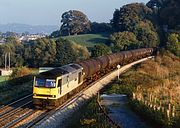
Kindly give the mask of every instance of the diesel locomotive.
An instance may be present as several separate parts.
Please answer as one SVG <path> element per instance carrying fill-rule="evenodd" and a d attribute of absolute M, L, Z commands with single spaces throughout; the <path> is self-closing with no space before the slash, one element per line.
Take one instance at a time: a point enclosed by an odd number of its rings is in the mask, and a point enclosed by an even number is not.
<path fill-rule="evenodd" d="M 101 73 L 105 73 L 115 68 L 118 64 L 123 65 L 151 55 L 155 52 L 153 48 L 142 48 L 140 49 L 132 50 L 128 51 L 124 51 L 117 53 L 115 53 L 104 56 L 99 57 L 95 59 L 91 59 L 77 63 L 73 63 L 44 72 L 41 73 L 34 77 L 33 88 L 33 103 L 36 108 L 47 109 L 52 109 L 60 105 L 64 102 L 68 100 L 68 98 L 82 90 L 87 84 L 83 84 L 86 82 L 95 78 Z"/>

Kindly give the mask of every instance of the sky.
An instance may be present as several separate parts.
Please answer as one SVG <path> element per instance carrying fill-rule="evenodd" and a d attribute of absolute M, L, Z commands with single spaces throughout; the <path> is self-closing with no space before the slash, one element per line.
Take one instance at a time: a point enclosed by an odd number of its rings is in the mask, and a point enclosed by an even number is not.
<path fill-rule="evenodd" d="M 65 12 L 71 10 L 77 10 L 81 11 L 88 16 L 89 20 L 93 22 L 95 21 L 98 22 L 109 22 L 111 18 L 112 20 L 113 13 L 115 9 L 118 9 L 124 5 L 130 3 L 138 2 L 139 3 L 146 3 L 150 0 L 0 0 L 0 24 L 16 23 L 20 23 L 34 25 L 60 25 L 61 15 Z"/>

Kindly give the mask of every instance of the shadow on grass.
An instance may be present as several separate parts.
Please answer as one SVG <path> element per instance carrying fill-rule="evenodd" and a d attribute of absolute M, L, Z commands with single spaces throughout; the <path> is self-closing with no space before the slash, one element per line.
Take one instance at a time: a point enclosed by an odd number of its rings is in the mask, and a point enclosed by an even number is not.
<path fill-rule="evenodd" d="M 2 105 L 7 104 L 20 98 L 31 93 L 32 93 L 32 84 L 33 76 L 31 75 L 26 75 L 28 76 L 24 76 L 19 78 L 14 79 L 1 82 L 0 83 L 0 105 Z"/>
<path fill-rule="evenodd" d="M 95 44 L 99 43 L 99 44 L 103 43 L 107 45 L 109 45 L 109 40 L 108 39 L 98 38 L 95 38 L 87 40 L 88 42 L 97 43 Z"/>

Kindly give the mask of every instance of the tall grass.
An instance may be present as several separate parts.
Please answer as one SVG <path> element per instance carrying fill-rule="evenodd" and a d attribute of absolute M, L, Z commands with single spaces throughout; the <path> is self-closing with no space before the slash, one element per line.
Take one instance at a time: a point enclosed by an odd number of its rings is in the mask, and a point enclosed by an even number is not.
<path fill-rule="evenodd" d="M 154 121 L 155 120 L 163 126 L 168 127 L 180 127 L 179 125 L 177 126 L 180 116 L 180 111 L 179 113 L 180 107 L 180 63 L 179 58 L 178 58 L 172 54 L 167 52 L 167 53 L 157 56 L 154 61 L 150 60 L 141 64 L 136 68 L 135 67 L 135 71 L 127 73 L 123 76 L 122 83 L 123 84 L 128 86 L 130 85 L 134 85 L 135 90 L 134 90 L 132 95 L 134 100 L 139 105 L 136 105 L 136 107 L 140 107 L 139 110 L 143 108 L 145 108 L 149 110 L 147 112 L 152 114 L 151 117 L 153 117 L 157 116 L 159 118 L 154 118 Z M 161 116 L 158 115 L 162 112 Z M 144 107 L 144 105 L 146 106 L 148 107 Z"/>
<path fill-rule="evenodd" d="M 109 88 L 106 88 L 106 93 L 120 93 L 127 94 L 130 98 L 130 104 L 134 110 L 142 116 L 147 119 L 151 122 L 154 122 L 155 126 L 158 125 L 158 127 L 179 128 L 180 126 L 180 122 L 179 124 L 180 118 L 180 59 L 172 54 L 168 52 L 158 55 L 155 59 L 144 62 L 140 64 L 121 76 L 121 79 L 118 81 L 114 81 Z"/>

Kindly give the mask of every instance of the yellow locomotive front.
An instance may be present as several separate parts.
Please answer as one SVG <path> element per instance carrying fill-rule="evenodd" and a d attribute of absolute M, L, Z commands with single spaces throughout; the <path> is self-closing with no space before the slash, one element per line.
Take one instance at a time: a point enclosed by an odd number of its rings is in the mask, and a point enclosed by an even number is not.
<path fill-rule="evenodd" d="M 38 109 L 38 107 L 41 108 L 45 108 L 46 106 L 50 107 L 51 106 L 56 106 L 56 103 L 58 91 L 56 79 L 54 79 L 42 78 L 37 76 L 37 77 L 34 78 L 33 96 L 33 103 Z"/>
<path fill-rule="evenodd" d="M 33 92 L 33 103 L 36 108 L 48 109 L 52 109 L 60 105 L 66 101 L 72 94 L 74 94 L 79 91 L 80 87 L 79 87 L 83 82 L 83 80 L 82 67 L 76 64 L 70 64 L 62 67 L 53 69 L 45 72 L 43 72 L 34 77 Z"/>

